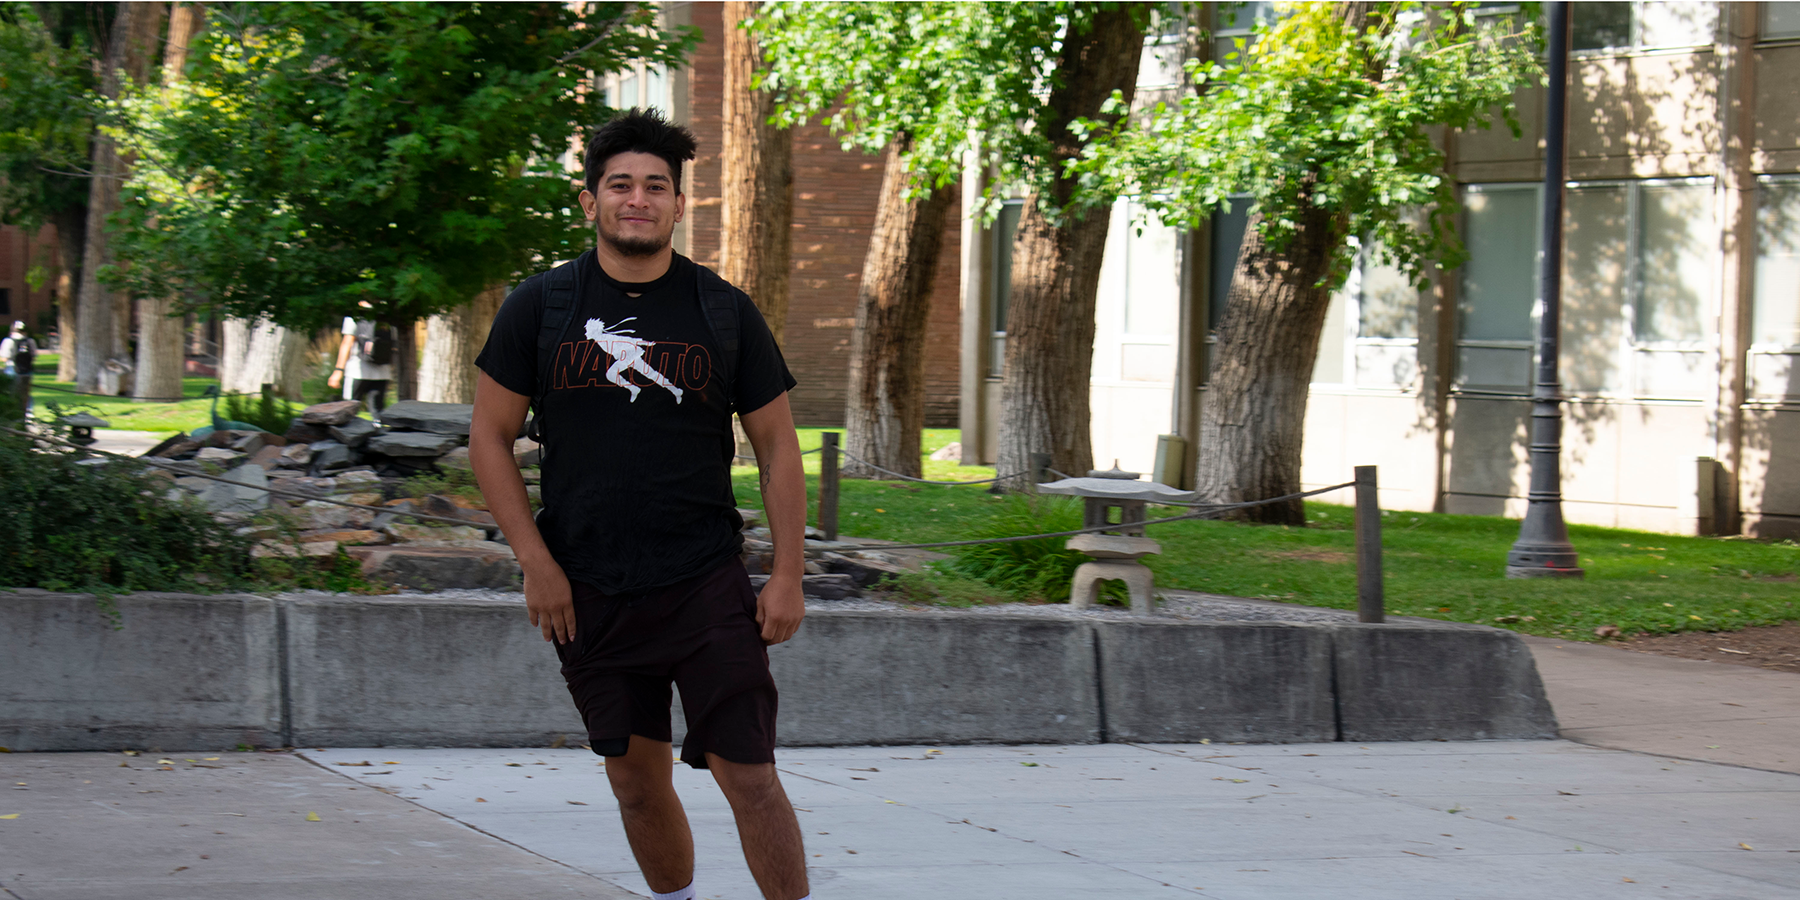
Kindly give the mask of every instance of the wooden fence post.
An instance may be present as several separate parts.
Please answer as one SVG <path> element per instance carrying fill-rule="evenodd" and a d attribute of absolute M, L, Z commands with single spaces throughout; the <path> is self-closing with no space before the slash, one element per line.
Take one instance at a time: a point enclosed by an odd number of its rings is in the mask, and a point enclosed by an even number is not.
<path fill-rule="evenodd" d="M 838 534 L 839 478 L 839 432 L 823 432 L 822 437 L 818 526 L 827 541 L 836 541 Z"/>
<path fill-rule="evenodd" d="M 1354 468 L 1355 478 L 1355 535 L 1357 566 L 1358 621 L 1368 623 L 1381 623 L 1385 620 L 1381 534 L 1381 514 L 1377 491 L 1377 466 L 1359 466 Z"/>

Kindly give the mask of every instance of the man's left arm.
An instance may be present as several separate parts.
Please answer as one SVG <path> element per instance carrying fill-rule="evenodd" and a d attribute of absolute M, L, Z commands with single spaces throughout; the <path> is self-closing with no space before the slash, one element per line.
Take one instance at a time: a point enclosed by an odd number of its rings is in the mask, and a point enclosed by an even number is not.
<path fill-rule="evenodd" d="M 805 614 L 802 584 L 807 499 L 802 464 L 787 394 L 783 393 L 761 407 L 740 417 L 758 462 L 765 517 L 769 523 L 773 546 L 773 561 L 770 576 L 758 599 L 757 618 L 764 643 L 772 645 L 787 641 L 797 630 Z"/>

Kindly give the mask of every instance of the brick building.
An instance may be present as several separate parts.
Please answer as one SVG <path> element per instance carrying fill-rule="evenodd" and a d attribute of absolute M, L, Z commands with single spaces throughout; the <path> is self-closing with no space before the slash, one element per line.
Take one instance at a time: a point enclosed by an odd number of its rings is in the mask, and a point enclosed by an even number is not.
<path fill-rule="evenodd" d="M 29 332 L 41 341 L 55 326 L 55 304 L 57 299 L 56 228 L 47 225 L 34 234 L 15 226 L 0 227 L 0 321 L 0 328 L 7 328 L 14 321 L 24 321 Z M 37 289 L 31 289 L 30 280 L 33 267 L 40 267 L 46 275 Z"/>
<path fill-rule="evenodd" d="M 812 125 L 793 132 L 794 203 L 790 305 L 783 350 L 798 385 L 791 395 L 796 422 L 803 426 L 842 426 L 852 331 L 859 285 L 882 177 L 881 157 L 843 150 L 825 128 Z M 609 106 L 656 106 L 689 125 L 700 142 L 699 156 L 684 174 L 689 216 L 675 236 L 677 249 L 703 264 L 716 265 L 719 258 L 724 47 L 720 3 L 669 3 L 663 10 L 671 25 L 695 25 L 705 36 L 685 69 L 666 73 L 649 66 L 603 79 Z M 927 383 L 926 426 L 955 427 L 958 422 L 960 289 L 957 264 L 961 227 L 954 221 L 947 225 L 930 322 L 925 366 Z"/>

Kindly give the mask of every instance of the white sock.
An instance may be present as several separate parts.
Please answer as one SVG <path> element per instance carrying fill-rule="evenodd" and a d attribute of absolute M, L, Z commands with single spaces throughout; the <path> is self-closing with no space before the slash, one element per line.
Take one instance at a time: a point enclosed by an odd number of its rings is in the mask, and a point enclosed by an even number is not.
<path fill-rule="evenodd" d="M 692 880 L 690 884 L 673 892 L 661 893 L 652 890 L 653 900 L 695 900 L 696 894 Z"/>

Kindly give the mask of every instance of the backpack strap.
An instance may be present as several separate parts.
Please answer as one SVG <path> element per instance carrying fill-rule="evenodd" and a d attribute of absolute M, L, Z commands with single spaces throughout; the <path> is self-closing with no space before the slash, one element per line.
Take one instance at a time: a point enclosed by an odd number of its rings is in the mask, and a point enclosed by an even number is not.
<path fill-rule="evenodd" d="M 532 402 L 533 416 L 528 426 L 528 436 L 541 443 L 545 441 L 542 420 L 545 399 L 550 389 L 552 371 L 556 353 L 573 319 L 576 302 L 576 266 L 593 251 L 589 251 L 575 260 L 556 267 L 546 274 L 543 290 L 543 308 L 537 340 L 537 375 Z"/>
<path fill-rule="evenodd" d="M 739 301 L 749 299 L 746 295 L 707 267 L 696 263 L 699 300 L 714 343 L 722 353 L 721 379 L 728 405 L 732 403 L 739 356 L 740 338 Z"/>

